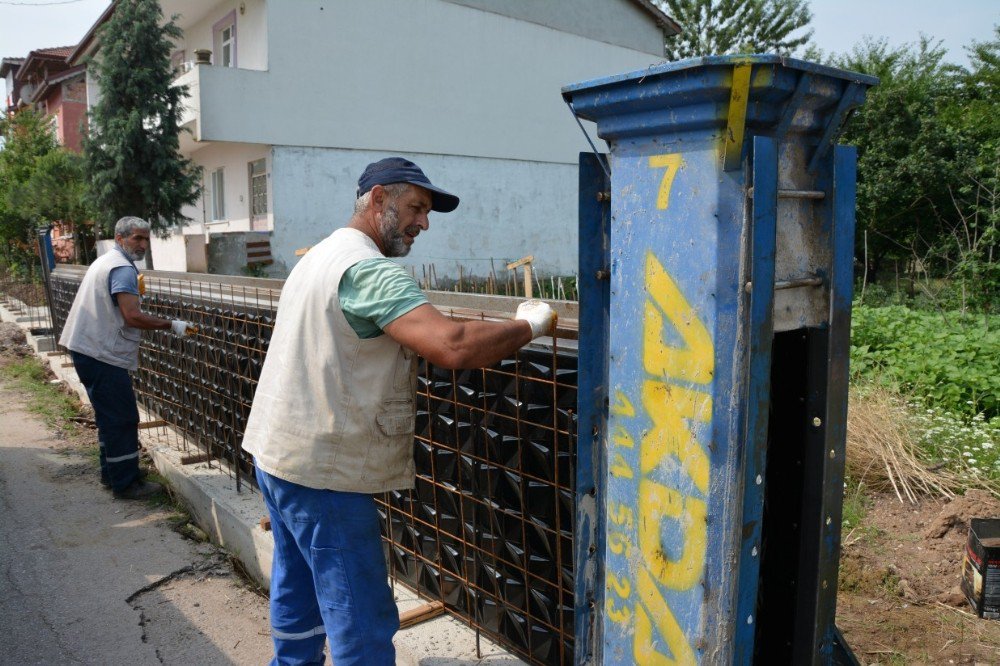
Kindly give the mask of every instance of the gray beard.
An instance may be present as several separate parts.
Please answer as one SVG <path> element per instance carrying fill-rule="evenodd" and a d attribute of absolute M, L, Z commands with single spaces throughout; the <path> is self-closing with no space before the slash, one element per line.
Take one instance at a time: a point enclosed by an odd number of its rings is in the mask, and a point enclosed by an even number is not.
<path fill-rule="evenodd" d="M 380 233 L 384 248 L 386 257 L 401 257 L 405 256 L 410 252 L 411 246 L 406 245 L 404 233 L 398 229 L 398 210 L 394 203 L 389 203 L 383 213 L 380 225 Z"/>
<path fill-rule="evenodd" d="M 130 251 L 123 246 L 121 248 L 125 255 L 130 258 L 134 262 L 141 261 L 145 255 L 145 251 L 139 252 L 134 252 Z"/>

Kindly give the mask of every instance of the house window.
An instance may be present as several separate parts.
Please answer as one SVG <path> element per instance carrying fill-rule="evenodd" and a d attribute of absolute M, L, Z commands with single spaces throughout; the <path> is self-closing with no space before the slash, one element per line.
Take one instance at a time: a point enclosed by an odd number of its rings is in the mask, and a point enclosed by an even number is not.
<path fill-rule="evenodd" d="M 222 220 L 226 219 L 225 212 L 224 173 L 224 169 L 220 167 L 212 172 L 211 177 L 212 220 Z"/>
<path fill-rule="evenodd" d="M 236 15 L 234 11 L 213 25 L 213 37 L 215 53 L 215 64 L 224 67 L 236 67 Z"/>
<path fill-rule="evenodd" d="M 266 216 L 268 212 L 267 185 L 266 160 L 262 158 L 249 163 L 248 167 L 249 173 L 250 196 L 251 208 L 251 217 L 255 219 Z"/>
<path fill-rule="evenodd" d="M 172 53 L 171 58 L 171 67 L 175 77 L 181 74 L 185 71 L 185 50 L 177 50 Z"/>

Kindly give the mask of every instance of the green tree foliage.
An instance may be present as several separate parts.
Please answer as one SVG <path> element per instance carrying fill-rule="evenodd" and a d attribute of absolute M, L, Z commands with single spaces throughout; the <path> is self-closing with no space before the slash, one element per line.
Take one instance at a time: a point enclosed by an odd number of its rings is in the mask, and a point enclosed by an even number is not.
<path fill-rule="evenodd" d="M 924 36 L 917 44 L 890 49 L 884 41 L 865 41 L 847 55 L 832 58 L 833 65 L 878 76 L 881 84 L 870 90 L 867 101 L 847 127 L 842 141 L 859 147 L 857 222 L 857 256 L 866 260 L 869 280 L 876 280 L 897 268 L 911 271 L 921 269 L 929 287 L 931 278 L 944 278 L 938 284 L 957 287 L 947 305 L 972 306 L 989 311 L 995 309 L 1000 276 L 998 270 L 997 194 L 1000 189 L 1000 98 L 998 94 L 1000 39 L 972 46 L 971 68 L 965 69 L 944 62 L 945 50 Z"/>
<path fill-rule="evenodd" d="M 988 419 L 1000 416 L 1000 324 L 1000 317 L 992 314 L 985 329 L 980 315 L 938 312 L 912 309 L 905 306 L 871 307 L 856 304 L 852 315 L 851 370 L 855 377 L 882 382 L 905 394 L 920 396 L 930 405 L 970 417 L 982 412 Z"/>
<path fill-rule="evenodd" d="M 3 247 L 4 256 L 8 264 L 29 264 L 34 253 L 34 219 L 23 209 L 21 193 L 34 174 L 39 160 L 56 149 L 57 143 L 47 119 L 30 109 L 24 109 L 9 117 L 0 119 L 0 135 L 3 139 L 3 148 L 0 152 L 0 243 Z"/>
<path fill-rule="evenodd" d="M 100 50 L 91 66 L 100 86 L 101 95 L 92 112 L 90 136 L 85 141 L 86 170 L 98 221 L 108 233 L 116 220 L 123 215 L 136 215 L 147 219 L 155 230 L 163 232 L 170 226 L 185 222 L 181 207 L 195 202 L 199 192 L 200 175 L 190 161 L 179 155 L 179 122 L 186 88 L 174 86 L 170 56 L 173 42 L 183 35 L 174 21 L 163 22 L 162 12 L 156 0 L 118 0 L 112 15 L 99 34 Z"/>
<path fill-rule="evenodd" d="M 658 0 L 656 4 L 682 27 L 681 34 L 667 38 L 666 55 L 668 59 L 675 60 L 690 57 L 739 53 L 789 53 L 805 45 L 812 35 L 812 30 L 805 30 L 813 16 L 805 0 Z"/>
<path fill-rule="evenodd" d="M 949 185 L 956 183 L 956 152 L 941 114 L 954 91 L 956 69 L 944 62 L 945 50 L 924 37 L 917 46 L 890 48 L 884 40 L 861 42 L 850 54 L 833 59 L 836 66 L 878 76 L 881 83 L 869 91 L 867 100 L 849 124 L 842 139 L 845 143 L 857 145 L 859 150 L 857 219 L 859 240 L 867 230 L 867 257 L 872 273 L 877 273 L 888 259 L 907 259 L 922 255 L 930 240 L 937 235 L 934 210 L 947 202 Z"/>
<path fill-rule="evenodd" d="M 11 203 L 22 216 L 37 226 L 50 222 L 61 222 L 74 231 L 77 260 L 86 261 L 88 229 L 92 218 L 88 203 L 82 156 L 63 148 L 57 148 L 46 153 L 36 159 L 34 168 L 28 179 L 11 193 Z"/>
<path fill-rule="evenodd" d="M 977 299 L 985 309 L 995 311 L 1000 303 L 1000 27 L 994 27 L 994 40 L 971 45 L 970 50 L 970 68 L 960 76 L 958 93 L 946 112 L 946 120 L 956 136 L 959 158 L 963 167 L 962 180 L 952 193 L 955 215 L 941 253 L 955 257 L 955 272 L 963 282 L 975 286 Z"/>

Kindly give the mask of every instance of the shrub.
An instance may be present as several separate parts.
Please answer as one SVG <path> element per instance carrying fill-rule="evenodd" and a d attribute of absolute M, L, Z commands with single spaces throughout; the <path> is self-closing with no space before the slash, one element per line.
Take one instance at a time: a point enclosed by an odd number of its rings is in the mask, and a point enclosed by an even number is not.
<path fill-rule="evenodd" d="M 852 377 L 878 382 L 907 395 L 921 396 L 927 406 L 969 418 L 981 413 L 987 421 L 1000 414 L 1000 316 L 993 316 L 921 311 L 902 306 L 871 307 L 858 305 L 854 307 L 851 348 Z"/>

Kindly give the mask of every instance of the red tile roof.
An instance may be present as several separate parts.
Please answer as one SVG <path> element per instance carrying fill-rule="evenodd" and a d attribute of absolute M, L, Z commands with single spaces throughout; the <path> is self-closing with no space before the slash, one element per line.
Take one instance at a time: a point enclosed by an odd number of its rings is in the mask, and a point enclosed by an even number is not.
<path fill-rule="evenodd" d="M 62 58 L 66 58 L 72 53 L 75 48 L 75 44 L 70 46 L 66 46 L 37 49 L 31 52 L 34 54 L 39 55 L 52 56 Z"/>

